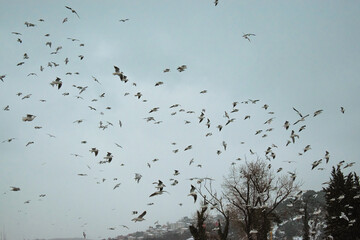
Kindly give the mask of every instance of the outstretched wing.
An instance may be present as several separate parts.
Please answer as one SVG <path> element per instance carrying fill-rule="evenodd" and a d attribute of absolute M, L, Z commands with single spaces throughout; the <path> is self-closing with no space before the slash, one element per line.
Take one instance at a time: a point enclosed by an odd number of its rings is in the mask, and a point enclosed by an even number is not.
<path fill-rule="evenodd" d="M 297 112 L 301 118 L 302 117 L 303 117 L 301 113 L 299 111 L 293 107 L 293 110 Z"/>
<path fill-rule="evenodd" d="M 141 215 L 138 216 L 138 218 L 143 218 L 146 214 L 148 212 L 144 211 Z"/>

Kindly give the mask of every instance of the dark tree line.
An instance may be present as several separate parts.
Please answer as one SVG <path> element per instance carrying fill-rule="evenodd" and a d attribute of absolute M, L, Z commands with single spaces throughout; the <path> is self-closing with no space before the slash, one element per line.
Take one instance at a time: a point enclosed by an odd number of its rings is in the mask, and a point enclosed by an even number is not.
<path fill-rule="evenodd" d="M 360 185 L 359 176 L 355 173 L 350 173 L 345 177 L 339 166 L 337 168 L 333 167 L 329 186 L 323 189 L 326 193 L 326 211 L 327 209 L 326 222 L 327 226 L 325 231 L 329 238 L 334 240 L 341 239 L 360 239 Z"/>

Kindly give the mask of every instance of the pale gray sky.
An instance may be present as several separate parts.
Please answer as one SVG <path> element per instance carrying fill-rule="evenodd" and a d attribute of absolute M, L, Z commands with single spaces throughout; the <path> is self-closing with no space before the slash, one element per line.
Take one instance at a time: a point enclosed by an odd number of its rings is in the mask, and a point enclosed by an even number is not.
<path fill-rule="evenodd" d="M 359 78 L 360 60 L 360 2 L 318 1 L 220 1 L 216 8 L 212 1 L 139 1 L 48 1 L 0 0 L 2 12 L 0 16 L 0 75 L 6 75 L 0 83 L 1 112 L 0 117 L 0 226 L 10 240 L 61 237 L 81 237 L 84 230 L 91 239 L 110 237 L 146 229 L 158 219 L 160 223 L 173 222 L 184 216 L 191 216 L 198 207 L 188 195 L 192 177 L 212 177 L 219 188 L 233 161 L 238 164 L 256 157 L 250 154 L 250 149 L 263 159 L 266 148 L 274 143 L 278 146 L 275 159 L 271 161 L 274 170 L 283 167 L 282 174 L 295 170 L 305 189 L 321 190 L 323 182 L 329 179 L 331 167 L 344 159 L 348 163 L 357 161 L 357 148 L 360 142 Z M 160 179 L 163 181 L 169 194 L 148 198 L 156 189 L 152 183 Z M 219 132 L 215 126 L 227 123 L 224 112 L 231 113 L 234 101 L 239 101 L 236 112 L 229 115 L 236 120 Z M 283 127 L 285 120 L 294 123 L 299 117 L 292 107 L 310 116 L 286 131 Z M 311 163 L 324 157 L 326 151 L 330 151 L 330 162 L 318 165 L 325 170 L 311 170 Z M 296 143 L 285 147 L 292 129 L 296 131 L 306 123 L 306 129 L 300 132 Z M 113 75 L 115 64 L 130 80 L 125 84 Z M 147 213 L 143 222 L 132 223 L 133 210 Z M 60 91 L 49 84 L 59 76 L 64 83 Z M 110 151 L 114 157 L 110 164 L 97 164 Z M 26 114 L 37 115 L 31 123 L 21 121 Z M 100 121 L 115 124 L 104 130 L 98 128 Z M 89 87 L 77 98 L 79 91 L 71 85 Z M 199 125 L 198 118 L 202 109 L 206 109 L 204 121 Z M 100 150 L 96 158 L 88 151 L 94 146 Z M 250 42 L 241 36 L 245 33 L 255 33 Z M 151 116 L 162 123 L 156 124 L 142 119 Z M 240 104 L 249 99 L 260 99 L 256 104 Z M 354 171 L 359 173 L 360 167 L 356 164 L 344 172 Z M 143 177 L 138 184 L 134 179 L 135 173 L 140 173 Z M 188 66 L 181 74 L 175 69 L 184 64 Z M 267 128 L 274 128 L 267 137 L 261 138 Z M 311 145 L 311 150 L 299 156 L 306 145 Z M 177 179 L 179 184 L 171 187 L 170 177 Z M 72 7 L 79 14 L 79 18 L 64 6 Z M 10 186 L 21 187 L 19 192 L 10 191 Z M 47 67 L 49 61 L 57 63 L 58 67 Z M 158 112 L 148 114 L 153 107 L 160 107 Z M 270 117 L 275 117 L 271 125 L 264 124 Z M 140 91 L 144 96 L 139 100 L 134 95 Z M 322 113 L 314 118 L 313 113 L 321 108 Z M 50 54 L 59 46 L 63 48 L 56 54 Z M 37 25 L 33 27 L 24 26 L 26 21 Z M 224 140 L 229 145 L 225 152 L 222 146 Z M 180 170 L 180 175 L 173 177 L 174 169 Z M 208 117 L 211 123 L 210 129 L 205 124 Z M 171 68 L 170 73 L 162 73 L 165 68 Z M 174 104 L 181 104 L 178 108 L 168 108 Z M 53 42 L 51 48 L 44 44 L 49 41 Z M 267 110 L 262 109 L 263 104 L 270 105 Z M 256 130 L 264 130 L 261 134 L 255 135 Z M 121 183 L 118 189 L 112 190 L 117 183 Z M 26 76 L 33 71 L 38 76 Z M 153 86 L 160 81 L 165 83 L 160 86 Z M 26 94 L 32 94 L 29 98 L 22 100 Z M 189 162 L 193 157 L 195 163 L 189 166 Z M 243 120 L 246 115 L 252 116 L 249 120 Z M 30 59 L 22 59 L 25 52 Z M 190 144 L 193 149 L 183 151 Z M 339 112 L 342 105 L 346 114 Z M 75 38 L 81 41 L 72 41 L 66 38 Z M 101 84 L 94 81 L 92 76 L 96 77 Z M 121 228 L 122 223 L 131 229 Z M 9 104 L 9 111 L 2 110 Z M 119 119 L 123 125 L 121 129 L 118 124 Z M 69 64 L 63 63 L 68 56 Z M 65 75 L 69 72 L 81 74 Z M 290 164 L 282 161 L 296 161 Z M 212 136 L 204 137 L 211 131 Z M 82 123 L 72 123 L 81 119 Z"/>

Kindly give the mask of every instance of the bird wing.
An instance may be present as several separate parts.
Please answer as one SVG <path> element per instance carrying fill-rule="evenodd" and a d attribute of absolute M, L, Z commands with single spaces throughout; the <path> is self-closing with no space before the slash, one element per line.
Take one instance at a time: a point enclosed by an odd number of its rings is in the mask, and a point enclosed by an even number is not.
<path fill-rule="evenodd" d="M 146 211 L 143 212 L 143 213 L 138 216 L 138 218 L 142 218 L 146 215 Z"/>
<path fill-rule="evenodd" d="M 297 112 L 300 116 L 301 117 L 303 117 L 301 113 L 296 109 L 293 107 L 293 110 Z"/>

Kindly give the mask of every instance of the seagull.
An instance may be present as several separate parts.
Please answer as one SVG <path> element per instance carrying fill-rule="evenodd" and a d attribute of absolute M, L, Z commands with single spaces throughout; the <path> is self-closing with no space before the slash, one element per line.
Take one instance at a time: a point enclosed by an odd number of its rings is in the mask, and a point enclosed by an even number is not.
<path fill-rule="evenodd" d="M 188 146 L 183 150 L 186 151 L 192 149 L 192 145 L 190 145 Z"/>
<path fill-rule="evenodd" d="M 125 82 L 126 83 L 128 81 L 127 76 L 124 75 L 122 71 L 121 73 L 120 70 L 117 66 L 114 66 L 115 72 L 114 71 L 113 75 L 119 76 L 120 80 Z"/>
<path fill-rule="evenodd" d="M 186 70 L 187 68 L 187 66 L 186 65 L 182 65 L 180 66 L 176 69 L 180 72 L 182 72 Z"/>
<path fill-rule="evenodd" d="M 344 107 L 340 107 L 341 114 L 342 112 L 344 115 L 345 110 Z"/>
<path fill-rule="evenodd" d="M 163 183 L 161 180 L 158 180 L 158 182 L 153 182 L 153 184 L 157 184 L 158 185 L 154 188 L 161 190 L 165 187 L 167 186 L 164 184 Z"/>
<path fill-rule="evenodd" d="M 79 124 L 83 122 L 85 120 L 83 119 L 78 119 L 80 120 L 76 120 L 72 123 L 78 123 Z"/>
<path fill-rule="evenodd" d="M 248 34 L 243 34 L 242 38 L 243 36 L 243 38 L 248 40 L 250 43 L 251 41 L 249 37 L 251 36 L 255 36 L 257 35 L 250 33 L 246 33 Z"/>
<path fill-rule="evenodd" d="M 300 132 L 306 128 L 306 125 L 304 125 L 300 127 L 299 132 Z"/>
<path fill-rule="evenodd" d="M 48 43 L 47 41 L 45 45 L 50 47 L 51 49 L 52 44 L 53 43 L 49 41 Z"/>
<path fill-rule="evenodd" d="M 5 81 L 3 80 L 6 76 L 6 73 L 5 75 L 1 75 L 0 78 L 0 79 L 3 83 Z"/>
<path fill-rule="evenodd" d="M 139 100 L 141 98 L 142 94 L 141 92 L 136 92 L 138 93 L 133 96 L 136 96 Z"/>
<path fill-rule="evenodd" d="M 72 11 L 72 13 L 76 14 L 78 17 L 79 18 L 80 18 L 76 11 L 70 7 L 66 6 L 65 5 L 66 8 Z"/>
<path fill-rule="evenodd" d="M 319 209 L 315 211 L 312 213 L 315 215 L 317 215 L 321 213 L 321 209 Z"/>
<path fill-rule="evenodd" d="M 197 189 L 192 185 L 191 184 L 190 194 L 189 192 L 188 196 L 192 196 L 194 199 L 194 203 L 195 203 L 197 199 L 197 195 L 195 191 Z"/>
<path fill-rule="evenodd" d="M 307 145 L 304 149 L 304 153 L 312 148 L 309 146 L 311 145 Z"/>
<path fill-rule="evenodd" d="M 125 22 L 129 20 L 128 18 L 124 19 L 120 19 L 119 21 L 121 22 Z"/>
<path fill-rule="evenodd" d="M 290 125 L 288 121 L 285 121 L 284 126 L 284 127 L 287 131 Z"/>
<path fill-rule="evenodd" d="M 295 134 L 294 130 L 292 130 L 290 137 L 291 138 L 293 143 L 295 143 L 295 137 L 299 138 L 299 135 Z"/>
<path fill-rule="evenodd" d="M 145 211 L 137 217 L 132 219 L 131 221 L 137 222 L 138 221 L 142 221 L 146 219 L 142 218 L 145 216 L 147 212 Z"/>
<path fill-rule="evenodd" d="M 314 117 L 322 113 L 324 111 L 322 110 L 317 110 L 316 112 L 315 110 L 313 117 Z"/>
<path fill-rule="evenodd" d="M 20 188 L 18 187 L 10 187 L 11 189 L 11 191 L 20 191 Z"/>
<path fill-rule="evenodd" d="M 169 72 L 171 71 L 169 70 L 171 69 L 167 68 L 163 70 L 164 73 Z"/>
<path fill-rule="evenodd" d="M 32 23 L 27 22 L 23 23 L 28 27 L 35 27 L 36 25 Z"/>
<path fill-rule="evenodd" d="M 89 150 L 90 152 L 95 154 L 95 156 L 97 156 L 99 151 L 97 148 L 92 148 Z"/>
<path fill-rule="evenodd" d="M 326 161 L 326 163 L 328 163 L 330 156 L 329 152 L 327 150 L 325 153 L 325 157 L 324 157 Z"/>
<path fill-rule="evenodd" d="M 215 6 L 219 5 L 218 4 L 218 0 L 215 0 L 214 3 Z"/>
<path fill-rule="evenodd" d="M 347 221 L 349 221 L 349 219 L 344 212 L 341 212 L 341 214 L 339 218 L 341 219 L 341 218 Z"/>
<path fill-rule="evenodd" d="M 312 170 L 319 165 L 322 161 L 322 159 L 315 161 L 312 163 Z"/>
<path fill-rule="evenodd" d="M 159 107 L 155 107 L 153 108 L 148 112 L 150 113 L 155 112 L 159 110 Z"/>
<path fill-rule="evenodd" d="M 137 181 L 138 184 L 139 182 L 142 177 L 142 175 L 138 173 L 135 173 L 135 179 L 134 177 L 135 181 Z"/>
<path fill-rule="evenodd" d="M 24 116 L 22 119 L 24 122 L 29 121 L 33 121 L 34 120 L 36 116 L 35 115 L 27 114 L 25 118 Z"/>
<path fill-rule="evenodd" d="M 226 151 L 227 147 L 227 143 L 224 141 L 223 140 L 222 144 L 225 151 Z"/>
<path fill-rule="evenodd" d="M 120 183 L 119 183 L 115 185 L 113 189 L 113 190 L 117 188 L 122 184 Z"/>
<path fill-rule="evenodd" d="M 29 94 L 25 96 L 21 99 L 23 100 L 31 97 L 32 94 Z"/>
<path fill-rule="evenodd" d="M 101 84 L 96 77 L 92 76 L 93 80 L 98 83 Z"/>
<path fill-rule="evenodd" d="M 305 118 L 309 116 L 309 114 L 306 115 L 302 117 L 293 124 L 294 125 L 301 121 L 305 121 Z"/>
<path fill-rule="evenodd" d="M 109 152 L 107 152 L 107 155 L 103 158 L 106 159 L 107 159 L 109 163 L 112 161 L 113 155 Z"/>
<path fill-rule="evenodd" d="M 58 76 L 55 80 L 50 83 L 51 86 L 53 86 L 57 85 L 58 89 L 60 89 L 62 85 L 62 81 L 61 80 Z"/>
<path fill-rule="evenodd" d="M 352 162 L 347 164 L 344 166 L 344 169 L 350 167 L 352 167 L 355 163 L 356 162 Z"/>
<path fill-rule="evenodd" d="M 3 110 L 5 111 L 9 111 L 10 109 L 8 104 Z"/>
<path fill-rule="evenodd" d="M 122 148 L 122 146 L 117 143 L 115 143 L 116 146 L 120 148 Z"/>
<path fill-rule="evenodd" d="M 148 197 L 152 197 L 157 195 L 161 195 L 165 192 L 168 192 L 163 190 L 162 189 L 164 188 L 160 188 L 160 190 L 153 193 Z"/>

